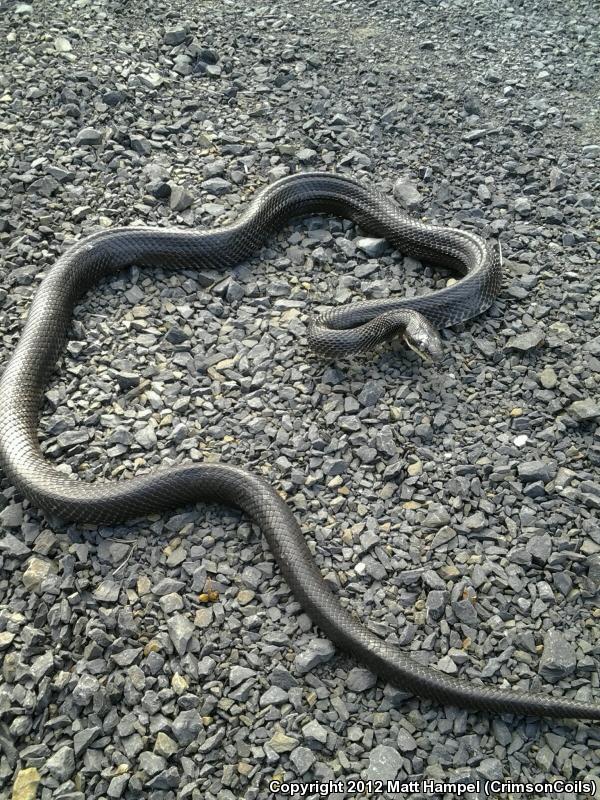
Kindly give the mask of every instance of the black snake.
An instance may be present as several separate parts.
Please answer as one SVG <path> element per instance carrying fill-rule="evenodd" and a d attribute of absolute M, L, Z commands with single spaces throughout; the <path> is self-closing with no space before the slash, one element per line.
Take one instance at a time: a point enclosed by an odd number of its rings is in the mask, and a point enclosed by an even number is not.
<path fill-rule="evenodd" d="M 67 476 L 43 456 L 38 442 L 37 427 L 44 388 L 65 343 L 74 305 L 94 283 L 130 265 L 177 267 L 212 266 L 222 270 L 234 266 L 256 252 L 268 235 L 292 217 L 313 212 L 329 212 L 348 218 L 375 235 L 384 237 L 403 253 L 456 270 L 462 276 L 455 284 L 431 294 L 414 298 L 367 301 L 331 310 L 309 326 L 308 343 L 319 352 L 333 356 L 362 349 L 399 335 L 425 357 L 437 358 L 441 346 L 435 329 L 461 322 L 487 309 L 499 291 L 502 277 L 498 252 L 472 233 L 427 225 L 405 216 L 391 200 L 345 177 L 324 173 L 303 173 L 278 180 L 258 195 L 235 224 L 211 231 L 140 228 L 121 228 L 93 234 L 71 247 L 47 273 L 33 301 L 23 333 L 0 381 L 0 459 L 7 477 L 31 503 L 66 520 L 94 523 L 113 523 L 197 501 L 213 501 L 241 508 L 262 530 L 293 593 L 317 626 L 334 642 L 382 678 L 423 697 L 468 708 L 558 717 L 600 718 L 600 705 L 541 694 L 533 695 L 459 680 L 416 662 L 392 644 L 377 637 L 345 610 L 324 580 L 290 509 L 270 484 L 246 470 L 219 463 L 189 463 L 119 481 L 86 483 Z"/>

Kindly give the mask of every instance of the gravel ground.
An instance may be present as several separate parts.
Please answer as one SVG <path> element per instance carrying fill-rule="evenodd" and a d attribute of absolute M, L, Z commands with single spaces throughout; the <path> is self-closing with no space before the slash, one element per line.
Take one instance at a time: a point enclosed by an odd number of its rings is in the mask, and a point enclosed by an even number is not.
<path fill-rule="evenodd" d="M 417 659 L 463 679 L 599 701 L 600 502 L 600 364 L 598 196 L 600 155 L 598 14 L 590 0 L 451 2 L 324 0 L 254 6 L 241 0 L 149 2 L 3 1 L 0 22 L 4 72 L 0 80 L 0 202 L 2 362 L 12 348 L 41 275 L 73 240 L 100 228 L 135 223 L 211 228 L 232 219 L 257 188 L 296 169 L 335 169 L 393 193 L 415 215 L 500 238 L 507 265 L 504 292 L 486 315 L 443 335 L 448 355 L 434 370 L 397 346 L 338 364 L 323 363 L 306 352 L 306 317 L 335 302 L 440 288 L 448 278 L 393 252 L 344 221 L 317 216 L 291 225 L 231 275 L 130 271 L 96 289 L 77 310 L 69 350 L 47 394 L 41 433 L 45 452 L 83 480 L 114 479 L 188 459 L 217 459 L 254 468 L 276 484 L 300 519 L 322 571 L 350 609 Z M 196 507 L 113 528 L 70 527 L 45 518 L 3 483 L 0 495 L 0 797 L 30 798 L 268 798 L 267 780 L 274 776 L 303 781 L 357 778 L 599 778 L 600 730 L 595 724 L 488 716 L 431 704 L 384 685 L 322 638 L 290 595 L 258 530 L 231 509 Z"/>

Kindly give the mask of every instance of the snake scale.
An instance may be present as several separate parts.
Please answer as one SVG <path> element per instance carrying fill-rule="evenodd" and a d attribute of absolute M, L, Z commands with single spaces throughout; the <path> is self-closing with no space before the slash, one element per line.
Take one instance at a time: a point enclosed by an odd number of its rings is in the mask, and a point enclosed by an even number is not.
<path fill-rule="evenodd" d="M 466 708 L 543 716 L 600 719 L 600 705 L 542 694 L 532 694 L 457 679 L 417 662 L 393 644 L 378 637 L 346 611 L 322 577 L 292 511 L 272 486 L 250 471 L 221 463 L 188 463 L 117 481 L 87 483 L 66 475 L 43 456 L 36 436 L 44 388 L 65 343 L 74 305 L 91 286 L 128 266 L 182 268 L 202 266 L 226 270 L 253 255 L 271 234 L 291 218 L 316 212 L 332 213 L 354 221 L 366 231 L 384 238 L 405 254 L 455 270 L 461 277 L 452 285 L 430 294 L 408 299 L 369 300 L 335 308 L 309 324 L 308 345 L 324 355 L 335 356 L 362 350 L 398 335 L 423 356 L 434 359 L 440 356 L 440 341 L 436 329 L 464 321 L 486 310 L 500 290 L 501 268 L 498 252 L 474 233 L 424 224 L 405 215 L 392 200 L 344 176 L 318 172 L 297 174 L 280 179 L 258 194 L 235 223 L 210 231 L 141 228 L 118 228 L 91 235 L 69 248 L 48 271 L 35 295 L 22 335 L 0 381 L 0 461 L 8 480 L 34 505 L 65 520 L 92 523 L 114 523 L 198 501 L 215 502 L 240 508 L 260 527 L 293 594 L 317 626 L 338 646 L 382 678 L 421 697 Z"/>

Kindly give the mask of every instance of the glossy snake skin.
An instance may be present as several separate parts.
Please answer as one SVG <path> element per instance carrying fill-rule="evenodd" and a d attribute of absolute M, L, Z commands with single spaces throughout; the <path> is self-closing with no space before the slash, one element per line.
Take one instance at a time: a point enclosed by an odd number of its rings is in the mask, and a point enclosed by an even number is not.
<path fill-rule="evenodd" d="M 121 228 L 91 235 L 70 248 L 47 273 L 33 301 L 22 335 L 0 381 L 0 460 L 6 476 L 31 503 L 66 520 L 93 523 L 113 523 L 199 501 L 215 502 L 240 508 L 261 528 L 295 597 L 326 636 L 383 679 L 436 702 L 495 712 L 600 719 L 600 706 L 545 694 L 530 695 L 503 688 L 455 679 L 416 662 L 396 646 L 379 638 L 350 614 L 322 578 L 296 519 L 273 487 L 251 472 L 221 463 L 190 463 L 118 481 L 87 483 L 68 476 L 42 455 L 36 433 L 44 388 L 62 350 L 75 304 L 92 285 L 128 266 L 186 268 L 198 266 L 229 269 L 257 251 L 270 234 L 293 216 L 325 211 L 353 220 L 369 233 L 386 238 L 403 253 L 455 269 L 462 277 L 454 285 L 423 297 L 362 302 L 332 310 L 309 326 L 309 345 L 330 356 L 361 350 L 399 334 L 424 355 L 436 355 L 435 329 L 461 322 L 487 309 L 500 289 L 500 264 L 497 252 L 472 233 L 422 224 L 404 215 L 392 201 L 345 177 L 324 173 L 303 173 L 280 179 L 256 196 L 235 224 L 209 231 L 138 228 Z"/>

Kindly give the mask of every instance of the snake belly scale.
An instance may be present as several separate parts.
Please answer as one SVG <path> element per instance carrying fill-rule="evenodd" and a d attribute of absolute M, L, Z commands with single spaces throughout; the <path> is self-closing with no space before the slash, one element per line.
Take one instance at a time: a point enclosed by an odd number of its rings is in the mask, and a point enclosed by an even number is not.
<path fill-rule="evenodd" d="M 128 266 L 182 268 L 199 266 L 228 269 L 254 254 L 271 234 L 292 217 L 321 211 L 349 218 L 374 235 L 384 237 L 401 252 L 454 270 L 462 276 L 454 285 L 417 298 L 364 301 L 333 309 L 309 325 L 308 342 L 315 350 L 329 356 L 366 349 L 393 336 L 401 336 L 423 355 L 437 355 L 436 329 L 471 318 L 488 308 L 501 288 L 500 259 L 495 249 L 470 232 L 427 225 L 406 216 L 393 201 L 348 178 L 328 173 L 301 173 L 278 180 L 256 196 L 236 222 L 216 230 L 200 231 L 132 227 L 115 229 L 91 235 L 68 249 L 48 271 L 34 298 L 23 332 L 0 380 L 0 462 L 8 480 L 34 505 L 65 520 L 109 524 L 199 501 L 216 502 L 241 509 L 260 527 L 290 588 L 313 622 L 337 645 L 382 678 L 426 699 L 473 709 L 544 716 L 600 719 L 600 706 L 574 699 L 532 694 L 457 679 L 420 664 L 391 643 L 380 639 L 346 610 L 324 580 L 293 514 L 274 488 L 250 471 L 220 463 L 188 463 L 118 481 L 89 483 L 67 476 L 41 454 L 37 433 L 43 390 L 62 350 L 75 304 L 92 285 Z"/>

